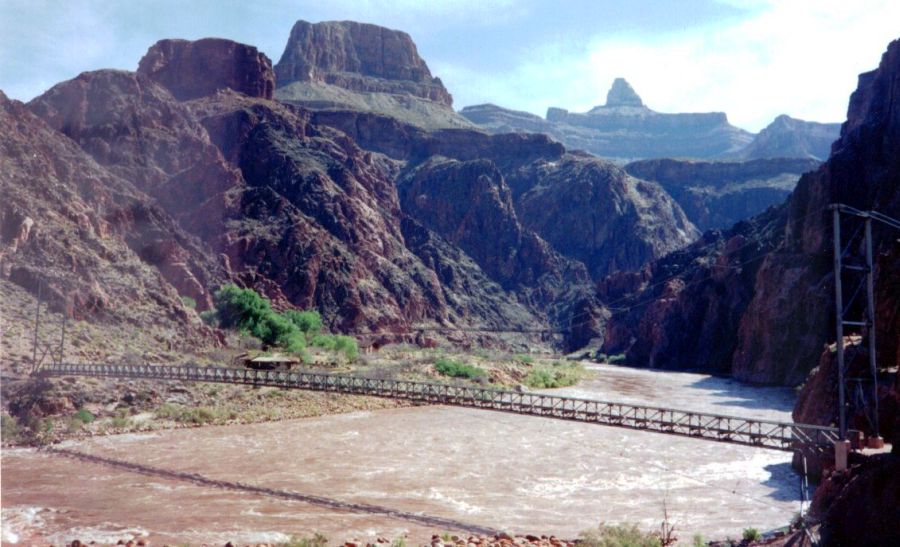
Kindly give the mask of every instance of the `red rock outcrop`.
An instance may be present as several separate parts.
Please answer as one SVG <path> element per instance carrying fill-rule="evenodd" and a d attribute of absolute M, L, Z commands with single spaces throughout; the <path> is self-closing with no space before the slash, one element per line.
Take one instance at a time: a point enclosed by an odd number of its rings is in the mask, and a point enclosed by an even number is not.
<path fill-rule="evenodd" d="M 432 76 L 425 61 L 420 57 L 411 38 L 407 33 L 369 24 L 346 21 L 333 21 L 313 24 L 300 20 L 294 26 L 284 52 L 275 68 L 279 87 L 298 81 L 323 82 L 353 91 L 411 95 L 433 101 L 449 107 L 452 103 L 452 98 L 439 79 Z"/>
<path fill-rule="evenodd" d="M 209 38 L 194 41 L 167 39 L 157 42 L 139 62 L 138 72 L 161 84 L 180 100 L 187 100 L 210 95 L 221 89 L 230 89 L 250 96 L 271 99 L 275 89 L 275 74 L 270 60 L 255 47 L 223 39 Z"/>
<path fill-rule="evenodd" d="M 111 173 L 98 164 L 73 141 L 55 130 L 21 103 L 9 100 L 0 92 L 0 124 L 5 128 L 0 137 L 0 189 L 4 198 L 0 210 L 2 231 L 0 281 L 16 283 L 34 293 L 39 291 L 55 310 L 68 312 L 73 318 L 100 321 L 134 320 L 140 314 L 168 321 L 185 336 L 196 336 L 200 327 L 191 324 L 172 285 L 162 278 L 140 253 L 144 247 L 166 240 L 175 249 L 190 249 L 196 262 L 203 263 L 204 255 L 164 212 L 127 181 Z"/>
<path fill-rule="evenodd" d="M 828 161 L 817 171 L 803 175 L 786 206 L 765 213 L 748 224 L 757 224 L 756 233 L 741 234 L 753 245 L 736 254 L 699 245 L 692 250 L 693 267 L 665 271 L 674 258 L 668 257 L 651 266 L 661 280 L 675 275 L 686 281 L 673 306 L 668 304 L 663 318 L 633 310 L 614 316 L 608 327 L 609 352 L 636 342 L 629 353 L 632 364 L 647 364 L 648 355 L 666 355 L 667 366 L 729 371 L 744 381 L 798 385 L 818 362 L 824 344 L 833 337 L 833 301 L 831 216 L 828 205 L 839 201 L 862 210 L 872 209 L 900 218 L 900 61 L 900 40 L 891 43 L 877 71 L 860 76 L 860 87 L 851 97 L 848 119 Z M 897 343 L 896 294 L 898 269 L 886 265 L 883 261 L 876 280 L 876 299 L 879 303 L 879 354 L 882 367 L 896 366 Z M 697 356 L 696 337 L 689 332 L 718 329 L 719 335 L 705 339 L 703 352 L 718 356 L 715 364 Z M 879 227 L 875 231 L 875 247 L 880 256 L 889 252 L 897 235 Z M 663 330 L 665 343 L 657 345 L 637 328 L 642 321 Z M 636 304 L 644 299 L 646 309 L 657 310 L 651 302 L 660 295 L 652 280 L 648 291 L 630 298 Z M 721 273 L 728 282 L 712 292 L 716 275 L 711 265 L 724 260 L 729 267 Z M 721 310 L 734 320 L 725 321 L 711 309 Z M 742 232 L 739 224 L 725 238 L 732 238 Z"/>

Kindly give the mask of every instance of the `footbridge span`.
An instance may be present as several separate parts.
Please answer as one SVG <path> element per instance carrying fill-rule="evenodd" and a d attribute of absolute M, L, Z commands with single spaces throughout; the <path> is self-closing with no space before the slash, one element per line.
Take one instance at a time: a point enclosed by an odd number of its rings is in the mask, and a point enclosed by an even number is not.
<path fill-rule="evenodd" d="M 705 440 L 789 451 L 801 450 L 823 454 L 833 454 L 834 444 L 841 437 L 838 428 L 762 420 L 657 407 L 535 393 L 414 381 L 378 379 L 354 376 L 296 371 L 273 371 L 218 367 L 154 365 L 131 365 L 55 363 L 42 366 L 35 374 L 41 376 L 80 376 L 239 384 L 383 397 L 420 403 L 458 406 L 545 417 L 691 437 Z"/>

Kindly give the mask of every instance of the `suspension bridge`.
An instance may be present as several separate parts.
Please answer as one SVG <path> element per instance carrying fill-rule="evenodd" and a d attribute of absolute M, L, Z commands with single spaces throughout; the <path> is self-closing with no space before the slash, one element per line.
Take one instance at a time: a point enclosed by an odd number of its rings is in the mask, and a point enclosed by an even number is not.
<path fill-rule="evenodd" d="M 835 441 L 840 440 L 840 430 L 836 428 L 794 423 L 770 421 L 657 407 L 516 391 L 415 381 L 380 379 L 355 376 L 295 371 L 266 370 L 184 365 L 133 365 L 52 363 L 43 366 L 35 373 L 39 376 L 78 376 L 237 384 L 317 391 L 398 399 L 416 403 L 449 405 L 544 417 L 691 437 L 711 441 L 789 451 L 801 450 L 812 453 L 833 454 Z"/>

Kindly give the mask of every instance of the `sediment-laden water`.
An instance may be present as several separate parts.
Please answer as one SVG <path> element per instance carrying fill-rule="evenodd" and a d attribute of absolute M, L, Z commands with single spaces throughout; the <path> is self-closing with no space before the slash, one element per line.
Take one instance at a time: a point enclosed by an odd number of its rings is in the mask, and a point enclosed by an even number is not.
<path fill-rule="evenodd" d="M 646 432 L 471 409 L 444 407 L 416 407 L 251 425 L 211 427 L 114 436 L 64 443 L 53 452 L 24 449 L 2 451 L 2 543 L 61 542 L 75 540 L 105 542 L 140 535 L 155 543 L 252 542 L 278 541 L 319 531 L 334 541 L 408 535 L 413 542 L 423 542 L 436 532 L 501 530 L 572 537 L 601 522 L 634 522 L 647 529 L 658 529 L 665 507 L 678 535 L 689 541 L 696 531 L 710 538 L 740 537 L 743 527 L 769 529 L 786 524 L 800 506 L 799 478 L 790 468 L 790 454 Z M 703 376 L 594 366 L 596 377 L 577 387 L 554 391 L 567 395 L 686 408 L 698 411 L 789 421 L 791 390 L 754 387 Z"/>

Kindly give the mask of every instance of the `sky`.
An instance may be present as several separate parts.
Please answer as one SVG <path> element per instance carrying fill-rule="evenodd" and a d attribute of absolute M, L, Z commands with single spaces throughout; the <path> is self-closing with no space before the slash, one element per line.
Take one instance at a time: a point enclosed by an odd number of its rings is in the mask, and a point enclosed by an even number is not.
<path fill-rule="evenodd" d="M 544 116 L 548 107 L 555 106 L 578 112 L 605 102 L 606 92 L 616 76 L 626 78 L 650 108 L 662 112 L 726 112 L 732 124 L 756 132 L 780 114 L 822 122 L 843 122 L 850 94 L 856 87 L 858 74 L 876 68 L 889 41 L 900 38 L 900 0 L 883 0 L 295 0 L 0 0 L 0 89 L 10 97 L 25 101 L 84 71 L 108 68 L 134 70 L 146 50 L 159 39 L 221 37 L 255 45 L 277 63 L 294 21 L 357 20 L 409 32 L 434 75 L 440 77 L 454 97 L 454 108 L 487 102 Z"/>

